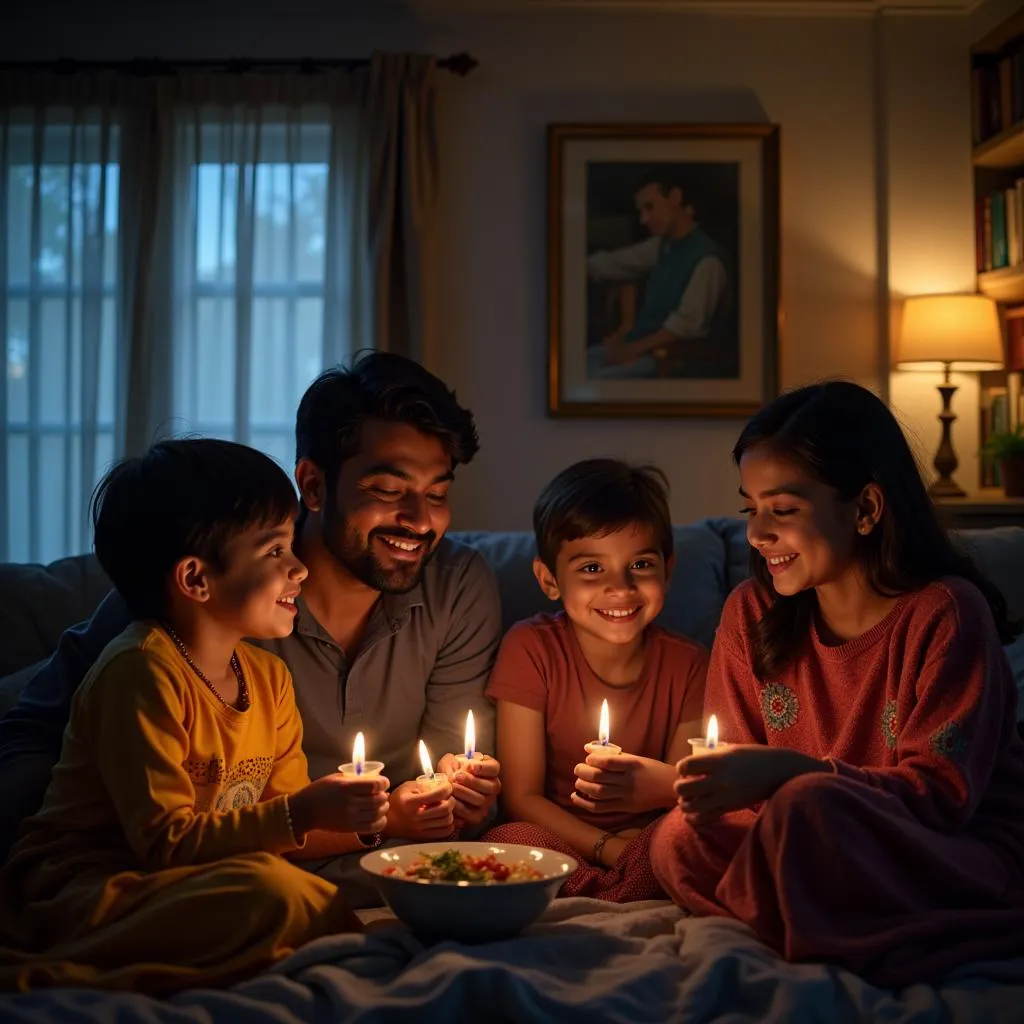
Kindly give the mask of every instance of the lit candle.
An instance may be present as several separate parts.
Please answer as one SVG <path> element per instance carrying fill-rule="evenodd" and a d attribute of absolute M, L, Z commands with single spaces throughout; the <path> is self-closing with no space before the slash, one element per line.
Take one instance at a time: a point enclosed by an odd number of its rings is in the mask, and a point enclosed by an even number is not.
<path fill-rule="evenodd" d="M 436 787 L 442 783 L 444 776 L 434 772 L 428 751 L 422 738 L 419 742 L 419 755 L 423 773 L 415 780 L 420 783 L 422 787 L 427 789 Z"/>
<path fill-rule="evenodd" d="M 701 752 L 724 748 L 729 745 L 719 740 L 719 728 L 716 715 L 712 714 L 709 719 L 706 737 L 695 737 L 688 740 L 694 754 Z"/>
<path fill-rule="evenodd" d="M 607 699 L 602 701 L 599 723 L 598 737 L 596 741 L 590 741 L 584 746 L 587 753 L 596 753 L 608 756 L 621 755 L 622 747 L 610 742 L 610 724 L 608 704 Z"/>
<path fill-rule="evenodd" d="M 456 755 L 456 760 L 460 770 L 466 770 L 470 762 L 482 763 L 487 756 L 476 750 L 475 724 L 472 709 L 467 713 L 464 743 L 464 754 Z"/>
<path fill-rule="evenodd" d="M 365 740 L 362 732 L 358 732 L 355 738 L 351 762 L 340 765 L 338 769 L 343 775 L 365 778 L 371 778 L 379 776 L 385 764 L 379 761 L 367 761 L 365 755 Z"/>

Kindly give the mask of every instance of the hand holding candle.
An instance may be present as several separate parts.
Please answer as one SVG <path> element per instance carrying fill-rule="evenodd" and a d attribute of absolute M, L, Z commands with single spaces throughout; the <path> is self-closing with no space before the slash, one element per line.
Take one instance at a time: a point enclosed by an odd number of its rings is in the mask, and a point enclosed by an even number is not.
<path fill-rule="evenodd" d="M 353 776 L 363 778 L 373 778 L 380 775 L 384 767 L 384 763 L 379 761 L 367 761 L 365 755 L 365 740 L 362 732 L 358 732 L 355 738 L 351 762 L 339 765 L 338 770 L 347 777 Z"/>
<path fill-rule="evenodd" d="M 467 713 L 464 743 L 464 753 L 454 756 L 459 771 L 472 772 L 470 764 L 482 764 L 488 757 L 476 749 L 476 740 L 474 716 L 472 710 Z"/>

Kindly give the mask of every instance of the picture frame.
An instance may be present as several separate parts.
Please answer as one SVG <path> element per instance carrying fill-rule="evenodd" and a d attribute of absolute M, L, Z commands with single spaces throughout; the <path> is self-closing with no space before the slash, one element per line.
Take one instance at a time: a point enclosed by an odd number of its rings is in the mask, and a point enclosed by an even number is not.
<path fill-rule="evenodd" d="M 771 124 L 558 124 L 547 125 L 548 193 L 548 413 L 558 417 L 671 417 L 746 418 L 778 393 L 780 330 L 779 206 L 779 126 Z"/>

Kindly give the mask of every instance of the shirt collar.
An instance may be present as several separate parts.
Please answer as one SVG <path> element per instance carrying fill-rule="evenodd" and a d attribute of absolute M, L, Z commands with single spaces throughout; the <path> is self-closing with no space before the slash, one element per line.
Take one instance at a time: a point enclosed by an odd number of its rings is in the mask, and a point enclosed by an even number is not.
<path fill-rule="evenodd" d="M 395 630 L 405 624 L 409 617 L 412 608 L 425 605 L 425 597 L 421 581 L 411 590 L 405 593 L 383 593 L 371 613 L 371 620 L 379 614 L 383 614 L 391 627 Z M 293 632 L 303 635 L 324 639 L 333 642 L 328 634 L 310 610 L 301 593 L 296 599 L 297 614 Z"/>

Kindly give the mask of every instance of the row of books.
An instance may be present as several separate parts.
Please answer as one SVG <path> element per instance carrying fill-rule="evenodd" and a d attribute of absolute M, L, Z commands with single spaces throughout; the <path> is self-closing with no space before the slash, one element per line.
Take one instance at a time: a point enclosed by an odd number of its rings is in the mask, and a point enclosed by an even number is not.
<path fill-rule="evenodd" d="M 976 260 L 978 272 L 982 272 L 1017 265 L 1024 262 L 1024 178 L 1019 178 L 1011 188 L 995 190 L 978 200 L 976 210 Z"/>
<path fill-rule="evenodd" d="M 979 373 L 980 395 L 979 409 L 980 413 L 979 434 L 980 445 L 983 447 L 992 433 L 1012 430 L 1018 423 L 1024 423 L 1024 389 L 1020 385 L 1024 362 L 1024 305 L 1004 310 L 1006 372 L 996 371 Z M 999 464 L 983 455 L 979 462 L 980 470 L 980 486 L 984 488 L 1002 486 Z M 1011 408 L 1011 402 L 1016 403 L 1017 409 Z"/>
<path fill-rule="evenodd" d="M 1010 128 L 1024 118 L 1024 43 L 1019 40 L 1013 44 L 1013 48 L 996 58 L 977 65 L 972 69 L 971 89 L 972 111 L 972 136 L 974 145 L 978 145 L 990 138 Z"/>

